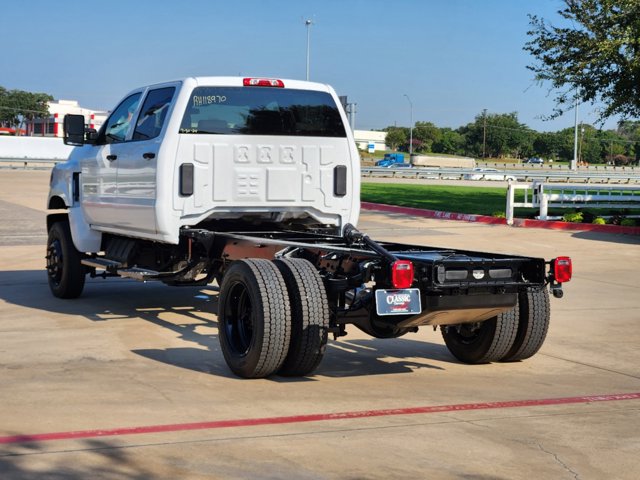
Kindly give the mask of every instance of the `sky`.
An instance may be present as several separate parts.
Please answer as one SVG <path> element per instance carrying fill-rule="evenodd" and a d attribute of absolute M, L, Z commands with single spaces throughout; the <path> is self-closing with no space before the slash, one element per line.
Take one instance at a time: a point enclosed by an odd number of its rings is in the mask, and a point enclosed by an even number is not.
<path fill-rule="evenodd" d="M 307 28 L 304 19 L 310 19 L 310 80 L 329 84 L 356 105 L 356 129 L 380 129 L 390 125 L 409 126 L 411 120 L 432 122 L 440 127 L 457 128 L 470 122 L 485 109 L 490 113 L 517 112 L 519 121 L 538 131 L 554 131 L 574 126 L 573 110 L 550 122 L 542 119 L 553 111 L 553 92 L 534 81 L 532 72 L 525 67 L 535 60 L 524 50 L 531 13 L 559 24 L 557 12 L 564 3 L 560 0 L 199 0 L 168 1 L 162 0 L 111 0 L 107 2 L 71 0 L 32 0 L 28 2 L 4 1 L 0 12 L 0 35 L 3 45 L 0 55 L 0 87 L 48 93 L 56 99 L 78 100 L 85 109 L 110 110 L 130 90 L 145 85 L 196 75 L 232 75 L 306 79 Z M 597 106 L 585 104 L 578 109 L 580 122 L 595 123 Z M 616 128 L 617 118 L 606 122 L 603 128 Z"/>

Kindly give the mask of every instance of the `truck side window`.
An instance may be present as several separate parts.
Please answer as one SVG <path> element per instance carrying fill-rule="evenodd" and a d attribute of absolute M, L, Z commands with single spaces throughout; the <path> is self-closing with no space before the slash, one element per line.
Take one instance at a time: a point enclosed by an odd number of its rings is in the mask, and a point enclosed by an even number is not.
<path fill-rule="evenodd" d="M 141 93 L 136 93 L 124 99 L 113 112 L 107 121 L 104 131 L 104 143 L 119 143 L 124 142 L 134 114 L 140 101 Z"/>
<path fill-rule="evenodd" d="M 133 140 L 143 140 L 157 137 L 161 131 L 175 91 L 175 87 L 168 87 L 149 91 L 143 104 L 136 126 L 133 136 Z"/>

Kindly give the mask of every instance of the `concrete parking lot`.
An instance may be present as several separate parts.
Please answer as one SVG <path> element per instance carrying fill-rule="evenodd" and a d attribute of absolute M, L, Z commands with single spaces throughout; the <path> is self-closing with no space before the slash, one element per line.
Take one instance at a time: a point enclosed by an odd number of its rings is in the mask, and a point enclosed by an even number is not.
<path fill-rule="evenodd" d="M 640 303 L 639 289 L 640 239 L 631 236 L 513 228 L 364 212 L 359 227 L 377 239 L 545 257 L 568 255 L 574 260 L 574 279 L 566 285 L 564 299 L 552 299 L 552 323 L 546 343 L 536 356 L 524 362 L 471 366 L 458 363 L 448 352 L 439 333 L 427 328 L 394 340 L 373 340 L 352 327 L 346 337 L 330 342 L 323 362 L 313 377 L 242 380 L 229 373 L 217 343 L 216 288 L 176 288 L 121 279 L 89 279 L 82 298 L 63 301 L 49 295 L 44 268 L 46 234 L 44 226 L 48 171 L 0 170 L 0 479 L 166 478 L 373 479 L 408 478 L 479 479 L 636 479 L 640 474 Z"/>

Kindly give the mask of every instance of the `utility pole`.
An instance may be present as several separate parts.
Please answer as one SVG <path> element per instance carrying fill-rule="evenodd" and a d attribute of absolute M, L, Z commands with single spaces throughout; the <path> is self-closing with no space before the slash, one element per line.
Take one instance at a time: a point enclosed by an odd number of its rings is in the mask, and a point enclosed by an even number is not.
<path fill-rule="evenodd" d="M 483 159 L 486 158 L 486 123 L 487 117 L 486 119 L 487 108 L 483 109 L 483 155 Z"/>
<path fill-rule="evenodd" d="M 355 130 L 355 118 L 357 111 L 357 103 L 349 103 L 348 102 L 346 111 L 348 116 L 349 121 L 352 132 Z"/>
<path fill-rule="evenodd" d="M 409 149 L 409 153 L 410 157 L 411 157 L 413 150 L 413 144 L 412 142 L 413 138 L 412 134 L 413 128 L 413 108 L 412 103 L 410 98 L 407 94 L 403 94 L 407 99 L 410 105 L 410 134 Z"/>
<path fill-rule="evenodd" d="M 613 163 L 613 140 L 610 140 L 610 150 L 609 161 L 612 165 Z"/>
<path fill-rule="evenodd" d="M 581 132 L 580 136 L 580 140 L 578 150 L 578 162 L 582 163 L 583 153 L 583 148 L 582 148 L 584 136 L 585 129 L 581 121 L 580 126 L 580 132 Z"/>
<path fill-rule="evenodd" d="M 572 170 L 576 170 L 578 162 L 578 108 L 579 104 L 578 95 L 578 91 L 576 88 L 575 103 L 575 115 L 574 138 L 574 157 L 571 163 L 570 168 Z"/>
<path fill-rule="evenodd" d="M 306 57 L 306 80 L 309 81 L 310 77 L 310 33 L 311 25 L 313 24 L 312 20 L 308 19 L 304 21 L 307 28 L 307 34 Z"/>

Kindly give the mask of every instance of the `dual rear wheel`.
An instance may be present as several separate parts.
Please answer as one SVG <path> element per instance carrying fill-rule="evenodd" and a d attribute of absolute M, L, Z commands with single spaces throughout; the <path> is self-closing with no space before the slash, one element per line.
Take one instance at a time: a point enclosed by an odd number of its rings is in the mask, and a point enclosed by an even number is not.
<path fill-rule="evenodd" d="M 329 323 L 329 309 L 323 282 L 311 263 L 302 259 L 283 259 L 272 261 L 261 259 L 249 259 L 234 262 L 225 273 L 220 289 L 218 318 L 220 344 L 226 363 L 236 375 L 246 378 L 260 378 L 275 374 L 297 376 L 307 375 L 315 369 L 322 359 L 326 345 Z"/>
<path fill-rule="evenodd" d="M 465 363 L 477 364 L 501 361 L 506 362 L 512 362 L 526 359 L 534 355 L 542 346 L 547 334 L 550 318 L 549 292 L 544 288 L 538 289 L 531 288 L 524 292 L 519 293 L 516 308 L 479 323 L 442 326 L 442 333 L 445 343 L 452 354 L 459 360 Z"/>

